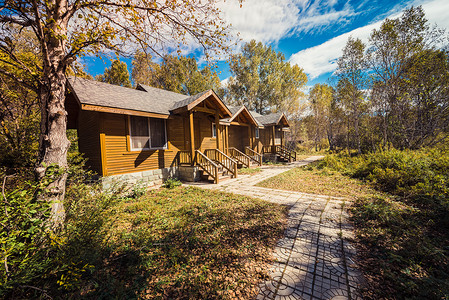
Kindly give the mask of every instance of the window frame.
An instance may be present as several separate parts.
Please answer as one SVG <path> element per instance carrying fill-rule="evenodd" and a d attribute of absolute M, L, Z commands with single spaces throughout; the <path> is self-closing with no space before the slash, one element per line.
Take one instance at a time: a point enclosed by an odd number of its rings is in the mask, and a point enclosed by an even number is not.
<path fill-rule="evenodd" d="M 164 125 L 165 143 L 163 147 L 152 147 L 151 142 L 151 134 L 150 117 L 143 117 L 147 119 L 148 133 L 148 141 L 149 148 L 133 148 L 131 128 L 132 125 L 131 120 L 132 115 L 128 115 L 128 125 L 129 143 L 129 147 L 130 151 L 143 151 L 162 150 L 166 150 L 168 149 L 167 128 L 167 124 L 166 119 L 162 119 L 164 121 Z M 155 119 L 159 119 L 161 118 L 153 118 Z M 134 116 L 137 117 L 139 116 Z"/>
<path fill-rule="evenodd" d="M 212 138 L 216 138 L 217 136 L 217 128 L 215 123 L 213 121 L 211 124 L 211 134 Z M 215 130 L 214 132 L 214 128 L 215 126 Z"/>
<path fill-rule="evenodd" d="M 256 126 L 255 129 L 255 138 L 258 139 L 260 138 L 260 132 L 259 127 Z"/>

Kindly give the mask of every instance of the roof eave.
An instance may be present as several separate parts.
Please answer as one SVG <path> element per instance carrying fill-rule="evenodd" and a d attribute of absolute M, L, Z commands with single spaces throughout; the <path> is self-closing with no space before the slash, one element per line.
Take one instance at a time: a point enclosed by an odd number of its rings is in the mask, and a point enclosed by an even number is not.
<path fill-rule="evenodd" d="M 232 117 L 232 114 L 221 99 L 216 94 L 213 90 L 209 90 L 209 91 L 205 93 L 190 103 L 181 107 L 175 109 L 171 111 L 173 114 L 177 114 L 182 113 L 188 111 L 190 111 L 199 104 L 211 96 L 220 104 L 220 108 L 223 112 L 224 110 L 223 116 L 225 117 L 227 116 Z"/>

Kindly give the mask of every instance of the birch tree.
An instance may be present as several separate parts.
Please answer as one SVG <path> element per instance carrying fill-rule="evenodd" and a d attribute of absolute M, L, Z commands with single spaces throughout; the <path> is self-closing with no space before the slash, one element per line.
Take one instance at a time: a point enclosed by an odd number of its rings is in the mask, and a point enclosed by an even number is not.
<path fill-rule="evenodd" d="M 200 45 L 207 55 L 217 49 L 226 51 L 226 36 L 227 30 L 220 18 L 219 11 L 215 6 L 216 1 L 184 0 L 161 1 L 151 0 L 44 0 L 6 0 L 0 2 L 0 59 L 11 67 L 33 76 L 34 84 L 29 88 L 35 88 L 40 103 L 41 115 L 39 150 L 35 171 L 38 179 L 43 179 L 51 164 L 63 170 L 67 167 L 67 151 L 70 144 L 66 136 L 67 113 L 64 106 L 66 87 L 66 70 L 79 56 L 98 53 L 107 50 L 129 54 L 137 47 L 149 52 L 181 51 L 183 47 L 193 44 Z M 39 70 L 31 69 L 22 58 L 15 55 L 14 50 L 17 44 L 14 38 L 14 33 L 26 29 L 33 33 L 40 47 Z M 62 222 L 65 216 L 63 202 L 67 172 L 61 172 L 48 187 L 47 200 L 52 202 L 52 222 L 56 228 Z M 27 85 L 25 81 L 3 67 L 0 72 L 20 85 Z"/>
<path fill-rule="evenodd" d="M 338 60 L 337 64 L 338 66 L 336 72 L 340 82 L 339 87 L 341 87 L 339 90 L 340 98 L 345 106 L 346 107 L 346 111 L 350 113 L 350 117 L 353 121 L 354 133 L 358 154 L 361 154 L 360 121 L 364 99 L 365 98 L 364 91 L 367 86 L 367 79 L 365 53 L 365 46 L 360 39 L 354 39 L 350 37 L 347 42 L 342 55 Z"/>

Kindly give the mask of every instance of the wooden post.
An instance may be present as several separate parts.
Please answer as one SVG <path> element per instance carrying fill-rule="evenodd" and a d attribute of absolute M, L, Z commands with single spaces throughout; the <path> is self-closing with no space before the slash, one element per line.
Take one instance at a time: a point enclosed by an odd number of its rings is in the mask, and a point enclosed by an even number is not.
<path fill-rule="evenodd" d="M 252 143 L 253 145 L 252 141 L 253 143 L 252 138 L 252 127 L 250 124 L 248 127 L 248 134 L 249 142 L 249 146 L 252 150 Z"/>
<path fill-rule="evenodd" d="M 100 114 L 100 148 L 101 162 L 102 176 L 107 176 L 108 174 L 107 162 L 106 155 L 106 146 L 104 128 L 104 123 L 105 123 L 103 114 Z"/>
<path fill-rule="evenodd" d="M 219 119 L 219 115 L 218 108 L 215 113 L 215 120 L 216 136 L 216 148 L 219 149 L 220 149 L 220 130 Z"/>
<path fill-rule="evenodd" d="M 284 146 L 283 142 L 283 138 L 284 132 L 281 127 L 281 132 L 280 136 L 281 140 L 281 145 Z"/>
<path fill-rule="evenodd" d="M 275 127 L 273 124 L 272 129 L 272 153 L 276 152 L 275 151 Z"/>
<path fill-rule="evenodd" d="M 215 176 L 214 181 L 215 184 L 218 184 L 219 182 L 219 177 L 218 166 L 215 166 L 214 169 Z"/>
<path fill-rule="evenodd" d="M 226 144 L 226 154 L 229 155 L 229 126 L 225 126 Z"/>
<path fill-rule="evenodd" d="M 194 128 L 193 115 L 193 111 L 189 111 L 189 119 L 190 137 L 190 144 L 191 160 L 192 165 L 194 165 L 195 146 L 194 141 Z"/>

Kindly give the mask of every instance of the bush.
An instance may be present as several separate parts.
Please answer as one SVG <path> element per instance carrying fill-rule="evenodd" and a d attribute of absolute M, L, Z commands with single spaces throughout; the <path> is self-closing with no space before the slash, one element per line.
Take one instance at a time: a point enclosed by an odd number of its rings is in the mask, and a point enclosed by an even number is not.
<path fill-rule="evenodd" d="M 163 184 L 162 186 L 168 189 L 171 189 L 182 185 L 182 182 L 180 181 L 176 178 L 168 178 Z"/>
<path fill-rule="evenodd" d="M 359 261 L 362 266 L 369 284 L 363 299 L 448 299 L 449 293 L 449 168 L 449 155 L 446 149 L 427 148 L 416 151 L 408 151 L 390 150 L 353 157 L 342 155 L 330 155 L 318 164 L 318 168 L 337 170 L 351 177 L 361 179 L 384 192 L 375 196 L 359 197 L 352 205 L 352 220 L 355 226 L 360 257 Z"/>
<path fill-rule="evenodd" d="M 329 168 L 337 170 L 354 178 L 358 178 L 371 183 L 382 191 L 402 196 L 421 205 L 440 205 L 449 210 L 449 154 L 443 150 L 437 149 L 423 149 L 418 151 L 404 150 L 406 151 L 393 150 L 367 154 L 352 158 L 342 155 L 328 155 L 319 165 L 320 168 Z"/>

